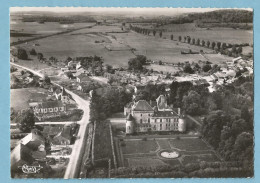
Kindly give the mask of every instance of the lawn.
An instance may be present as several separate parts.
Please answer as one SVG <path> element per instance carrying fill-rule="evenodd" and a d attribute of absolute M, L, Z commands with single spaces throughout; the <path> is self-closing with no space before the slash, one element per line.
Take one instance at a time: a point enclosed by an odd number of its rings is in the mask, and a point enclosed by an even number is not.
<path fill-rule="evenodd" d="M 195 151 L 208 150 L 209 148 L 201 139 L 195 138 L 197 139 L 193 139 L 185 138 L 186 139 L 181 138 L 180 140 L 176 139 L 170 139 L 169 141 L 172 147 L 175 148 L 182 150 L 191 151 Z"/>
<path fill-rule="evenodd" d="M 122 149 L 123 154 L 127 154 L 142 153 L 146 153 L 155 152 L 158 147 L 155 141 L 151 140 L 144 141 L 142 140 L 126 140 L 128 141 L 124 141 L 125 144 L 126 145 L 121 147 Z"/>
<path fill-rule="evenodd" d="M 183 157 L 182 163 L 184 164 L 193 163 L 200 163 L 201 161 L 212 162 L 219 161 L 219 159 L 215 156 L 217 155 L 211 154 L 197 154 L 199 155 L 187 156 Z"/>
<path fill-rule="evenodd" d="M 147 65 L 146 68 L 150 70 L 151 69 L 155 70 L 159 72 L 167 73 L 167 72 L 171 73 L 175 73 L 181 70 L 179 68 L 170 66 L 164 65 L 150 64 L 152 65 Z"/>
<path fill-rule="evenodd" d="M 94 139 L 94 160 L 100 160 L 98 159 L 108 158 L 112 160 L 113 160 L 112 146 L 110 137 L 110 133 L 109 122 L 105 121 L 101 121 L 103 122 L 96 122 L 95 136 Z"/>
<path fill-rule="evenodd" d="M 47 98 L 47 92 L 45 89 L 41 88 L 23 88 L 21 89 L 11 89 L 10 92 L 10 107 L 13 107 L 15 111 L 19 111 L 23 109 L 29 108 L 29 103 L 35 101 L 41 101 Z"/>
<path fill-rule="evenodd" d="M 137 167 L 139 166 L 144 167 L 159 166 L 168 165 L 162 161 L 163 160 L 152 158 L 145 158 L 141 157 L 143 158 L 134 158 L 128 159 L 128 165 L 131 167 Z"/>

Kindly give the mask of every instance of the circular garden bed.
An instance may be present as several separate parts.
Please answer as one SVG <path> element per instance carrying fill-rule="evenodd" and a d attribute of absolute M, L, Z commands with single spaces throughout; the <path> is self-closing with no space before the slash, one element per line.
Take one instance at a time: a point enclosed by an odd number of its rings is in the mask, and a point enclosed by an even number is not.
<path fill-rule="evenodd" d="M 159 155 L 164 158 L 170 159 L 174 159 L 179 157 L 180 155 L 180 153 L 178 151 L 174 150 L 164 150 L 160 152 Z"/>

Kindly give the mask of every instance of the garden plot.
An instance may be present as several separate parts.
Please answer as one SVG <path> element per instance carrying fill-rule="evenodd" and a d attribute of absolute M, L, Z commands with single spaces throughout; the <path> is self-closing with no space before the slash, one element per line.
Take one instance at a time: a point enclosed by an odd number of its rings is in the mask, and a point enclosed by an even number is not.
<path fill-rule="evenodd" d="M 213 150 L 205 143 L 200 139 L 196 137 L 191 137 L 171 138 L 168 139 L 161 136 L 157 138 L 153 139 L 127 139 L 127 137 L 123 140 L 116 142 L 119 143 L 117 148 L 120 148 L 116 151 L 119 152 L 118 157 L 119 164 L 128 167 L 139 167 L 137 166 L 151 167 L 165 165 L 173 166 L 178 165 L 184 165 L 188 163 L 198 163 L 201 161 L 211 162 L 220 161 Z M 161 156 L 161 152 L 176 152 L 179 156 L 172 158 L 166 158 Z"/>

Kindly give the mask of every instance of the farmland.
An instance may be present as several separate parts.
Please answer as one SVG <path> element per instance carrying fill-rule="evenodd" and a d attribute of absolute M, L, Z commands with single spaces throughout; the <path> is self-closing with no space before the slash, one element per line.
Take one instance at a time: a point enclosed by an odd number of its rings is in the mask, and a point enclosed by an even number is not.
<path fill-rule="evenodd" d="M 159 38 L 158 32 L 155 37 L 151 35 L 147 36 L 130 31 L 126 31 L 121 29 L 120 25 L 116 24 L 111 24 L 107 25 L 97 25 L 67 33 L 37 40 L 19 45 L 29 51 L 33 48 L 42 53 L 46 59 L 52 56 L 64 61 L 67 57 L 92 56 L 96 55 L 100 56 L 104 59 L 104 63 L 112 65 L 116 67 L 126 67 L 130 58 L 133 58 L 137 55 L 144 55 L 149 59 L 153 61 L 159 61 L 171 63 L 176 63 L 189 61 L 190 62 L 207 61 L 207 60 L 217 64 L 225 62 L 232 59 L 232 58 L 223 55 L 211 54 L 207 54 L 206 57 L 199 54 L 189 55 L 184 55 L 179 52 L 183 51 L 187 52 L 190 50 L 198 52 L 202 50 L 207 53 L 212 53 L 212 50 L 207 48 L 180 42 L 170 40 L 170 35 L 174 34 L 174 40 L 177 40 L 178 35 L 185 36 L 189 35 L 193 38 L 198 38 L 213 41 L 222 41 L 228 43 L 240 43 L 247 42 L 252 43 L 252 32 L 249 30 L 238 30 L 219 28 L 212 28 L 215 30 L 209 30 L 193 27 L 193 25 L 178 25 L 179 28 L 166 28 L 176 32 L 163 32 L 163 38 Z M 43 32 L 39 32 L 41 25 L 46 32 L 50 25 L 52 31 L 60 31 L 64 29 L 59 23 L 50 23 L 42 24 L 34 23 L 36 28 L 33 28 L 34 32 L 24 26 L 24 32 L 32 34 L 43 34 Z M 83 23 L 81 24 L 73 24 L 74 27 L 80 27 L 86 25 L 93 25 L 93 23 Z M 252 46 L 245 49 L 244 53 L 252 52 Z M 158 71 L 164 71 L 166 68 L 159 68 Z M 20 23 L 12 25 L 14 30 L 16 30 L 15 26 Z M 18 38 L 16 37 L 11 37 L 11 40 Z M 183 31 L 180 26 L 184 26 Z M 173 27 L 177 25 L 170 25 Z"/>
<path fill-rule="evenodd" d="M 119 166 L 128 167 L 150 167 L 167 165 L 170 166 L 181 165 L 185 165 L 188 163 L 198 163 L 202 161 L 211 162 L 221 161 L 220 160 L 215 153 L 216 152 L 210 148 L 204 141 L 196 137 L 167 138 L 157 137 L 159 138 L 137 139 L 131 139 L 126 137 L 122 140 L 115 140 L 118 145 L 119 151 L 118 158 Z M 174 150 L 180 153 L 179 157 L 175 159 L 167 159 L 160 156 L 160 153 L 164 150 Z"/>

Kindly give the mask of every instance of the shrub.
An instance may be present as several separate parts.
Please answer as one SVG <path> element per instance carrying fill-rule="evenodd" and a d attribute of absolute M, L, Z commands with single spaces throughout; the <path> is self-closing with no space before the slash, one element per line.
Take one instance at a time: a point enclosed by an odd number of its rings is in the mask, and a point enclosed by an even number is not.
<path fill-rule="evenodd" d="M 124 142 L 122 142 L 119 144 L 123 147 L 127 146 L 126 145 L 126 143 Z"/>
<path fill-rule="evenodd" d="M 32 51 L 31 49 L 29 53 L 31 54 L 29 55 L 37 55 L 37 54 L 35 50 L 36 49 L 32 49 Z"/>
<path fill-rule="evenodd" d="M 28 58 L 28 56 L 26 50 L 21 48 L 18 48 L 18 50 L 17 55 L 18 59 L 27 60 Z"/>
<path fill-rule="evenodd" d="M 180 140 L 180 137 L 178 136 L 177 135 L 176 140 Z"/>
<path fill-rule="evenodd" d="M 145 138 L 142 138 L 143 141 L 147 141 L 147 137 L 143 137 Z"/>

